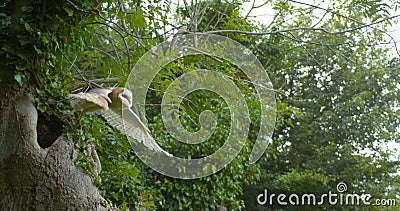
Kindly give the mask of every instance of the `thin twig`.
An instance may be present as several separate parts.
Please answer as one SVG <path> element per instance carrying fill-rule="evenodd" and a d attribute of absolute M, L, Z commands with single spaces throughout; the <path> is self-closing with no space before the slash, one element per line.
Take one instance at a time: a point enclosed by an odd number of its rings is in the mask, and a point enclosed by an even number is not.
<path fill-rule="evenodd" d="M 201 54 L 203 54 L 217 61 L 218 62 L 222 63 L 222 60 L 221 60 L 214 56 L 208 53 L 196 48 L 189 46 L 182 46 L 182 48 L 184 48 L 192 50 L 197 52 Z"/>
<path fill-rule="evenodd" d="M 107 83 L 118 83 L 119 79 L 117 78 L 107 78 L 105 79 L 95 79 L 86 81 L 78 84 L 74 86 L 73 90 L 75 90 L 89 85 L 93 85 L 99 88 L 103 87 L 98 84 Z"/>
<path fill-rule="evenodd" d="M 69 59 L 64 53 L 61 49 L 58 49 L 59 51 L 62 55 L 67 61 L 67 62 L 71 64 L 70 70 L 72 66 L 73 68 L 74 66 L 75 71 L 77 71 L 81 78 L 81 80 L 85 81 L 85 83 L 89 84 L 89 82 L 80 71 L 76 66 L 75 63 L 74 65 L 76 59 L 75 57 L 74 62 L 71 62 Z"/>

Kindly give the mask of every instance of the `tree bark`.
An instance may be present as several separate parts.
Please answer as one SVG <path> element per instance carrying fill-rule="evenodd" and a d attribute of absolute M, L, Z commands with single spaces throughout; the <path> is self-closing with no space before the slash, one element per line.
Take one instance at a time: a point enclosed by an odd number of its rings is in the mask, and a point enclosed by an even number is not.
<path fill-rule="evenodd" d="M 38 118 L 38 113 L 35 107 L 33 97 L 29 94 L 27 94 L 17 85 L 5 87 L 3 83 L 0 87 L 2 91 L 0 95 L 0 197 L 0 210 L 106 210 L 101 204 L 101 197 L 93 183 L 93 176 L 88 172 L 75 164 L 74 162 L 76 154 L 73 141 L 68 139 L 63 135 L 57 138 L 49 147 L 43 148 L 39 145 L 37 128 Z"/>

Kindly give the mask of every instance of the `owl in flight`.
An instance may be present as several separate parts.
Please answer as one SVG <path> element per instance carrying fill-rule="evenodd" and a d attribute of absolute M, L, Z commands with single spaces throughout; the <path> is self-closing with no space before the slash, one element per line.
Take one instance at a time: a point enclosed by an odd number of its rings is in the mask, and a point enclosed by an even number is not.
<path fill-rule="evenodd" d="M 79 118 L 89 112 L 95 112 L 101 114 L 107 121 L 111 125 L 119 130 L 123 133 L 132 137 L 154 151 L 163 153 L 169 156 L 173 156 L 171 154 L 165 151 L 159 146 L 151 135 L 149 130 L 140 119 L 136 113 L 131 109 L 132 105 L 132 92 L 126 88 L 118 87 L 112 88 L 102 88 L 92 89 L 88 92 L 69 95 L 73 109 L 72 109 L 71 113 L 82 111 Z M 123 110 L 124 115 L 121 114 Z"/>

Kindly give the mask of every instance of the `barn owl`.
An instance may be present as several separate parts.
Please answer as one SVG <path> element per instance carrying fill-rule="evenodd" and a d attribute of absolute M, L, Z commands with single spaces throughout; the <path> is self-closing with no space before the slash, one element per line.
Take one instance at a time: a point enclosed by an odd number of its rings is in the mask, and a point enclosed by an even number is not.
<path fill-rule="evenodd" d="M 143 144 L 147 147 L 155 151 L 163 153 L 169 156 L 173 156 L 171 154 L 163 150 L 156 142 L 151 135 L 149 130 L 140 119 L 136 113 L 132 111 L 132 92 L 126 88 L 118 87 L 112 88 L 102 88 L 92 89 L 86 93 L 70 94 L 71 102 L 73 108 L 71 112 L 82 111 L 80 118 L 88 112 L 94 112 L 102 115 L 107 121 L 111 125 L 119 130 L 123 133 L 130 136 Z M 123 110 L 124 115 L 121 114 Z"/>

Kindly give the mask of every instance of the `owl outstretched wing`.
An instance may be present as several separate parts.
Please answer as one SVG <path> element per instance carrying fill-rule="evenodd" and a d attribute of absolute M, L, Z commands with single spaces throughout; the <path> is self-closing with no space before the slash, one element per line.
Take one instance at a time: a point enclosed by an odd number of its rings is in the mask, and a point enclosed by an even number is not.
<path fill-rule="evenodd" d="M 111 125 L 116 128 L 123 133 L 133 138 L 142 143 L 147 147 L 155 151 L 163 153 L 169 156 L 173 155 L 164 150 L 159 146 L 151 135 L 149 130 L 135 113 L 129 108 L 125 108 L 123 116 L 121 110 L 100 110 L 99 112 L 107 121 Z"/>
<path fill-rule="evenodd" d="M 93 89 L 86 93 L 70 94 L 69 97 L 71 100 L 71 104 L 73 108 L 73 112 L 75 112 L 84 109 L 86 114 L 86 112 L 90 112 L 94 111 L 98 109 L 103 109 L 108 110 L 110 101 L 112 100 L 107 96 L 112 92 L 110 89 Z"/>

